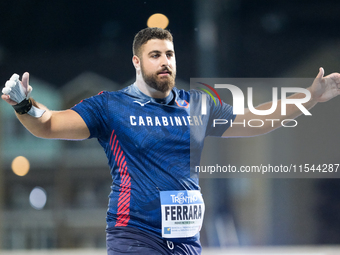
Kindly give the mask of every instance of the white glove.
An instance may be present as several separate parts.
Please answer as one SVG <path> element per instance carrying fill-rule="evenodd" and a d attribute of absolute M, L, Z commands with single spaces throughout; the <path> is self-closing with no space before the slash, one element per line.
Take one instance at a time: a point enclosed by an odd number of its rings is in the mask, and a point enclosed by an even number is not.
<path fill-rule="evenodd" d="M 32 91 L 32 87 L 27 84 L 27 88 L 24 87 L 21 83 L 19 79 L 19 75 L 17 74 L 13 74 L 11 78 L 6 82 L 5 86 L 2 90 L 2 93 L 10 96 L 10 99 L 18 103 L 19 105 L 23 100 L 28 100 L 30 95 Z M 33 106 L 32 106 L 30 110 L 27 113 L 32 116 L 38 118 L 42 116 L 45 111 L 40 109 Z"/>
<path fill-rule="evenodd" d="M 18 103 L 19 103 L 25 99 L 28 99 L 32 90 L 32 88 L 30 85 L 27 91 L 24 91 L 24 87 L 21 85 L 18 74 L 13 74 L 10 79 L 6 82 L 5 86 L 2 91 L 3 94 L 9 95 L 12 100 Z"/>

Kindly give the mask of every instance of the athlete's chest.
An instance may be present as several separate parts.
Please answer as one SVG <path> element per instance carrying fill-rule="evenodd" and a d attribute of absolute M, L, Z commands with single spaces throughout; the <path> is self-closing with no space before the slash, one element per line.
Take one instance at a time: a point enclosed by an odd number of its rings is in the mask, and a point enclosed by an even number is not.
<path fill-rule="evenodd" d="M 188 148 L 190 145 L 190 139 L 193 141 L 192 137 L 190 138 L 190 131 L 200 129 L 202 129 L 201 135 L 195 135 L 194 139 L 198 142 L 203 141 L 204 137 L 204 121 L 200 115 L 190 115 L 190 104 L 184 100 L 179 99 L 172 105 L 164 105 L 146 100 L 125 97 L 124 100 L 114 100 L 108 108 L 109 112 L 110 126 L 110 130 L 115 130 L 115 134 L 120 137 L 121 141 L 127 141 L 140 149 L 148 149 L 156 144 L 162 142 L 164 149 L 182 148 Z"/>

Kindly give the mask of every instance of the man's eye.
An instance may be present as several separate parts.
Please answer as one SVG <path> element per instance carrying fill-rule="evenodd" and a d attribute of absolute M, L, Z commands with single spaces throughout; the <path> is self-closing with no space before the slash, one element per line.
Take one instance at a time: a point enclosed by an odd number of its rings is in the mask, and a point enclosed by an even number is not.
<path fill-rule="evenodd" d="M 158 58 L 159 56 L 159 54 L 154 54 L 156 55 L 152 55 L 152 58 Z"/>

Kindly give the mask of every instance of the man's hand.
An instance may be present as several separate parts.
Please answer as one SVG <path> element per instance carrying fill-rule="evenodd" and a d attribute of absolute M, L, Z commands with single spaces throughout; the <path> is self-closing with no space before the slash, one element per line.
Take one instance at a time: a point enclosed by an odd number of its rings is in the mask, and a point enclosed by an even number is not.
<path fill-rule="evenodd" d="M 312 85 L 309 89 L 311 93 L 312 99 L 316 101 L 317 102 L 325 102 L 339 95 L 340 95 L 340 74 L 338 73 L 333 73 L 325 77 L 324 76 L 324 69 L 321 67 L 319 70 L 319 72 Z"/>
<path fill-rule="evenodd" d="M 25 72 L 22 77 L 22 81 L 19 81 L 21 85 L 21 88 L 26 98 L 28 98 L 32 90 L 32 88 L 29 84 L 29 73 L 27 72 Z M 1 97 L 2 99 L 11 105 L 15 105 L 19 103 L 11 99 L 11 98 L 8 91 L 8 93 L 6 93 L 6 86 L 3 90 L 3 94 L 4 93 Z M 12 78 L 14 76 L 13 74 Z M 11 81 L 6 81 L 9 82 Z"/>
<path fill-rule="evenodd" d="M 25 72 L 23 76 L 21 82 L 19 79 L 19 75 L 13 74 L 11 78 L 6 82 L 5 86 L 2 91 L 3 95 L 0 97 L 12 106 L 18 115 L 27 114 L 33 116 L 31 117 L 39 118 L 43 115 L 46 110 L 44 109 L 40 109 L 37 105 L 33 99 L 29 98 L 32 88 L 29 84 L 29 73 Z"/>

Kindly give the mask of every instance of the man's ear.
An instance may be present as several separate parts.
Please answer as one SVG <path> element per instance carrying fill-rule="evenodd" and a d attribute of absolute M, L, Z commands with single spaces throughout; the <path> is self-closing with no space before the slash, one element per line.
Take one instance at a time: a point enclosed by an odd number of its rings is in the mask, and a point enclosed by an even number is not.
<path fill-rule="evenodd" d="M 140 70 L 140 60 L 138 56 L 134 55 L 132 59 L 133 64 L 135 68 L 137 71 Z"/>

